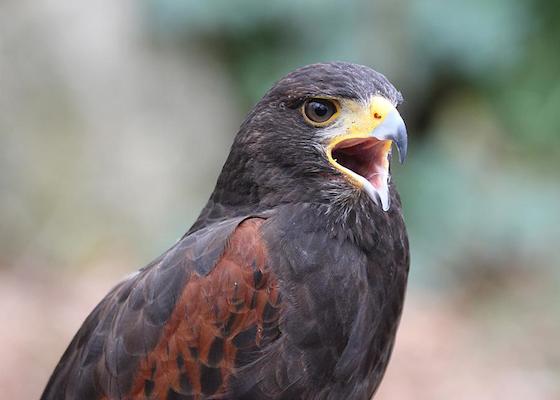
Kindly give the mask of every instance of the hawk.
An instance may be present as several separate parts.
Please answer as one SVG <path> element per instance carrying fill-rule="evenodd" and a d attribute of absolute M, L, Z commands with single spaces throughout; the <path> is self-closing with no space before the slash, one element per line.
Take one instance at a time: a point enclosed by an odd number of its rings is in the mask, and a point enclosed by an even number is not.
<path fill-rule="evenodd" d="M 214 190 L 195 223 L 182 238 L 158 258 L 114 287 L 89 315 L 62 356 L 42 395 L 42 400 L 187 399 L 370 399 L 377 389 L 389 361 L 403 305 L 409 266 L 409 248 L 399 197 L 390 176 L 391 148 L 395 147 L 400 161 L 404 161 L 407 151 L 406 126 L 396 108 L 403 97 L 384 76 L 365 66 L 339 62 L 306 65 L 281 78 L 250 111 L 238 132 Z"/>

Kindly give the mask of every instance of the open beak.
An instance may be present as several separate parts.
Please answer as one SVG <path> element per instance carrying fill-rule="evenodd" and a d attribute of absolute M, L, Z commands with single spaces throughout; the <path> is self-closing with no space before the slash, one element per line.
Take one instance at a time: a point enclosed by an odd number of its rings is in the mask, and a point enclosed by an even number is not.
<path fill-rule="evenodd" d="M 384 99 L 376 101 L 376 106 L 370 114 L 372 121 L 362 126 L 372 129 L 368 132 L 351 132 L 347 134 L 334 137 L 327 147 L 327 155 L 332 165 L 346 175 L 351 182 L 364 189 L 376 204 L 380 205 L 385 212 L 390 206 L 389 184 L 390 178 L 390 162 L 393 142 L 397 149 L 400 163 L 405 162 L 407 151 L 407 134 L 404 121 L 394 106 Z"/>

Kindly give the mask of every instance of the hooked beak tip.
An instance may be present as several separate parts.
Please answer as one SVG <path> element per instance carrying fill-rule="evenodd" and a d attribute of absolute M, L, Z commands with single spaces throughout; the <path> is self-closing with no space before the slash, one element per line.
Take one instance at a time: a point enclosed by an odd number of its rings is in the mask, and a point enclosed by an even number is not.
<path fill-rule="evenodd" d="M 406 128 L 403 122 L 397 133 L 396 137 L 394 141 L 398 151 L 399 155 L 399 159 L 400 165 L 404 163 L 406 159 L 408 146 L 408 140 Z"/>

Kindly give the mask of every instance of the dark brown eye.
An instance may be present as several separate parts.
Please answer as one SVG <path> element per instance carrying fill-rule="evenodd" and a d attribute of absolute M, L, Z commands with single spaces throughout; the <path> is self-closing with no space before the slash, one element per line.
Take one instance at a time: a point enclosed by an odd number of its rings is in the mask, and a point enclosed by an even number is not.
<path fill-rule="evenodd" d="M 337 112 L 337 105 L 333 101 L 325 99 L 310 99 L 305 103 L 303 107 L 303 111 L 305 116 L 312 124 L 317 125 L 323 125 L 328 122 L 334 117 Z"/>

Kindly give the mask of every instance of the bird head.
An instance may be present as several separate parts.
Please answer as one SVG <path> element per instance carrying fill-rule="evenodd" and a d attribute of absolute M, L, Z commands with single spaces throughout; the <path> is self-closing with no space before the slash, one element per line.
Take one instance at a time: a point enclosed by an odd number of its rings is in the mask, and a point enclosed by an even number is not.
<path fill-rule="evenodd" d="M 396 107 L 402 100 L 402 96 L 385 77 L 368 67 L 348 63 L 337 62 L 311 65 L 297 69 L 277 82 L 248 115 L 237 136 L 217 188 L 234 185 L 229 196 L 244 201 L 243 194 L 248 194 L 255 201 L 273 203 L 280 198 L 287 202 L 323 194 L 323 198 L 336 191 L 354 194 L 366 193 L 373 202 L 386 211 L 390 206 L 389 188 L 391 155 L 393 147 L 397 149 L 400 162 L 404 161 L 407 151 L 407 135 L 405 125 Z"/>

